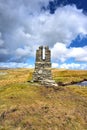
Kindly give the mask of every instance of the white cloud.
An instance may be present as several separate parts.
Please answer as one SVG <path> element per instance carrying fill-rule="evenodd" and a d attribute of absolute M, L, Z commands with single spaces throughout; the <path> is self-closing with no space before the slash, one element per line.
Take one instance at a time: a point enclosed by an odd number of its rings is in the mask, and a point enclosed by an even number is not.
<path fill-rule="evenodd" d="M 17 45 L 16 48 L 20 43 L 24 46 L 22 50 L 27 54 L 26 57 L 27 59 L 27 55 L 30 56 L 32 56 L 29 54 L 33 53 L 35 54 L 35 52 L 36 48 L 40 45 L 48 45 L 51 47 L 56 46 L 56 42 L 59 42 L 64 44 L 60 44 L 58 51 L 61 58 L 61 61 L 65 61 L 67 56 L 65 54 L 67 50 L 66 46 L 70 45 L 70 43 L 78 36 L 76 35 L 82 34 L 81 37 L 86 35 L 87 33 L 87 16 L 85 16 L 82 12 L 82 10 L 78 10 L 75 6 L 64 6 L 66 7 L 61 7 L 56 10 L 55 14 L 51 14 L 48 12 L 41 12 L 40 14 L 32 16 L 26 18 L 25 23 L 23 20 L 23 27 L 16 30 L 17 32 L 15 33 L 14 31 L 14 35 L 16 39 L 17 43 L 20 42 L 19 44 L 15 44 Z M 56 57 L 55 51 L 54 50 L 53 54 Z M 18 47 L 16 50 L 16 51 L 18 55 Z M 27 47 L 32 49 L 26 49 L 26 45 Z M 23 56 L 22 54 L 21 57 Z"/>
<path fill-rule="evenodd" d="M 83 34 L 83 37 L 86 33 L 87 35 L 87 16 L 82 13 L 82 10 L 78 10 L 75 6 L 68 6 L 70 5 L 67 6 L 58 8 L 54 14 L 51 14 L 47 12 L 43 13 L 41 13 L 41 14 L 37 16 L 32 19 L 32 25 L 30 26 L 34 27 L 32 29 L 34 33 L 36 33 L 37 38 L 39 38 L 39 41 L 43 43 L 42 44 L 46 43 L 50 46 L 53 46 L 56 42 L 60 42 L 66 44 L 66 45 L 70 45 L 71 42 L 76 38 L 78 34 Z M 32 26 L 35 25 L 35 27 Z M 38 29 L 38 34 L 37 32 Z"/>
<path fill-rule="evenodd" d="M 17 48 L 16 53 L 16 55 L 22 57 L 20 56 L 25 56 L 25 57 L 29 55 L 29 56 L 33 56 L 32 52 L 34 51 L 33 48 L 28 47 L 30 46 L 26 46 L 23 48 Z"/>
<path fill-rule="evenodd" d="M 80 64 L 77 64 L 73 63 L 69 64 L 63 63 L 65 64 L 61 64 L 60 67 L 60 68 L 73 69 L 78 69 L 80 66 Z"/>
<path fill-rule="evenodd" d="M 52 49 L 51 51 L 52 53 L 52 59 L 55 61 L 61 60 L 59 61 L 64 62 L 66 60 L 66 56 L 68 49 L 67 49 L 65 44 L 61 43 L 56 43 Z"/>
<path fill-rule="evenodd" d="M 87 65 L 85 64 L 73 63 L 69 63 L 71 64 L 63 63 L 65 64 L 61 64 L 60 67 L 60 68 L 73 69 L 87 69 Z"/>
<path fill-rule="evenodd" d="M 76 61 L 80 61 L 87 62 L 87 46 L 80 48 L 82 47 L 76 47 L 78 48 L 73 47 L 71 48 L 67 48 L 65 44 L 61 43 L 56 43 L 52 49 L 52 59 L 55 61 L 59 61 L 63 62 L 70 58 L 74 58 Z"/>
<path fill-rule="evenodd" d="M 61 63 L 59 64 L 55 62 L 56 63 L 52 63 L 52 68 L 58 68 L 71 69 L 79 69 L 83 70 L 86 69 L 87 71 L 87 64 L 83 63 L 82 64 L 78 63 Z"/>
<path fill-rule="evenodd" d="M 1 62 L 0 64 L 0 68 L 1 67 L 14 68 L 33 68 L 34 66 L 28 63 L 22 63 L 10 62 L 6 62 L 8 63 Z"/>
<path fill-rule="evenodd" d="M 83 47 L 82 48 L 80 47 L 76 48 L 74 47 L 75 48 L 71 48 L 70 47 L 69 52 L 67 55 L 68 57 L 72 57 L 75 58 L 76 61 L 83 61 L 87 62 L 87 46 Z"/>
<path fill-rule="evenodd" d="M 37 47 L 40 45 L 49 45 L 52 50 L 52 55 L 53 61 L 54 63 L 59 60 L 63 62 L 72 57 L 73 59 L 74 57 L 76 61 L 87 61 L 87 51 L 86 53 L 87 48 L 86 46 L 82 48 L 67 48 L 75 38 L 79 35 L 80 35 L 82 39 L 87 33 L 87 16 L 83 14 L 83 10 L 80 10 L 76 8 L 76 6 L 67 5 L 67 6 L 58 7 L 54 14 L 49 14 L 49 10 L 41 11 L 41 9 L 44 5 L 46 8 L 50 0 L 23 0 L 25 1 L 20 0 L 16 1 L 12 0 L 10 0 L 6 2 L 3 0 L 4 1 L 0 1 L 0 27 L 1 31 L 0 36 L 0 46 L 4 46 L 4 50 L 0 49 L 0 61 L 10 61 L 21 62 L 25 61 L 29 58 L 35 56 L 35 52 Z M 6 53 L 8 55 L 5 57 Z M 56 64 L 53 66 L 57 66 Z"/>
<path fill-rule="evenodd" d="M 52 68 L 58 68 L 59 64 L 57 63 L 52 63 Z"/>

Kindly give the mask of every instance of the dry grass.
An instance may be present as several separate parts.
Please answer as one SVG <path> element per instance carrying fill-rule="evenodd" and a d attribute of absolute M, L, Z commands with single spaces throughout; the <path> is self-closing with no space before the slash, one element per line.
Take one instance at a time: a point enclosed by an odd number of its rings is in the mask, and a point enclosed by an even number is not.
<path fill-rule="evenodd" d="M 52 88 L 48 88 L 40 86 L 39 84 L 26 82 L 32 78 L 32 74 L 33 70 L 31 69 L 15 69 L 13 70 L 2 70 L 8 74 L 4 75 L 0 75 L 0 126 L 0 130 L 87 130 L 87 87 L 70 86 L 62 87 L 61 86 L 59 90 L 55 90 Z M 77 80 L 79 75 L 80 78 L 86 78 L 87 76 L 87 71 L 78 71 L 61 70 L 53 69 L 52 71 L 54 79 L 56 79 L 56 81 L 59 81 L 59 77 L 62 77 L 61 80 L 63 83 L 64 81 L 68 82 L 66 78 L 72 75 L 72 79 Z"/>
<path fill-rule="evenodd" d="M 59 69 L 61 70 L 55 69 L 53 69 L 52 72 L 53 77 L 57 83 L 58 82 L 69 83 L 75 81 L 73 82 L 78 82 L 84 79 L 87 79 L 87 70 L 63 70 Z"/>
<path fill-rule="evenodd" d="M 32 79 L 32 75 L 33 69 L 26 69 L 22 68 L 24 69 L 14 69 L 4 70 L 0 70 L 0 72 L 5 73 L 7 74 L 3 75 L 0 75 L 0 86 L 3 86 L 8 85 L 12 83 L 12 84 L 15 83 L 27 82 L 27 81 Z"/>

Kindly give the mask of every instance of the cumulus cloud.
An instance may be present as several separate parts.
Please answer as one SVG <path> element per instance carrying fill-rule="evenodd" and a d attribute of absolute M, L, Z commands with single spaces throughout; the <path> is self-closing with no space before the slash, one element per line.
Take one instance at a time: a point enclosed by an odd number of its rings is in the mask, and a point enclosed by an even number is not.
<path fill-rule="evenodd" d="M 69 52 L 67 55 L 68 57 L 72 57 L 75 58 L 76 61 L 83 61 L 87 62 L 87 46 L 83 47 L 79 47 L 77 48 L 73 47 L 75 48 L 71 48 L 70 47 Z"/>
<path fill-rule="evenodd" d="M 68 64 L 70 63 L 66 64 L 68 63 L 63 63 L 65 64 L 62 64 L 58 67 L 62 68 L 71 69 L 87 69 L 87 65 L 85 64 L 73 63 Z"/>
<path fill-rule="evenodd" d="M 52 56 L 52 60 L 57 61 L 61 60 L 59 61 L 64 62 L 66 59 L 67 58 L 66 55 L 68 52 L 68 50 L 65 44 L 61 43 L 56 43 L 52 49 L 51 48 Z"/>
<path fill-rule="evenodd" d="M 52 63 L 52 68 L 58 68 L 71 69 L 83 69 L 81 70 L 87 69 L 87 64 L 83 63 L 82 64 L 78 63 L 72 63 L 74 62 L 70 63 L 63 63 L 59 64 L 55 62 L 56 63 Z"/>
<path fill-rule="evenodd" d="M 54 14 L 50 14 L 50 10 L 43 10 L 43 7 L 47 7 L 50 0 L 20 0 L 16 1 L 12 0 L 5 1 L 7 0 L 0 0 L 0 62 L 25 62 L 28 58 L 33 57 L 35 56 L 35 52 L 36 48 L 40 45 L 49 45 L 52 50 L 52 57 L 53 57 L 55 61 L 54 62 L 57 60 L 61 60 L 63 62 L 68 58 L 70 58 L 70 56 L 75 58 L 75 60 L 82 61 L 87 61 L 87 55 L 86 51 L 87 47 L 81 48 L 81 50 L 79 53 L 80 48 L 73 48 L 69 49 L 67 48 L 75 38 L 79 35 L 82 37 L 86 36 L 87 32 L 87 16 L 83 14 L 83 10 L 80 10 L 75 7 L 77 6 L 65 5 L 67 6 L 58 7 L 55 12 Z M 57 43 L 62 43 L 60 44 L 55 44 Z"/>
<path fill-rule="evenodd" d="M 52 49 L 52 59 L 56 61 L 60 61 L 63 62 L 70 58 L 74 58 L 76 61 L 80 61 L 87 62 L 87 46 L 83 47 L 76 47 L 78 48 L 73 47 L 67 48 L 65 44 L 61 43 L 56 43 Z"/>

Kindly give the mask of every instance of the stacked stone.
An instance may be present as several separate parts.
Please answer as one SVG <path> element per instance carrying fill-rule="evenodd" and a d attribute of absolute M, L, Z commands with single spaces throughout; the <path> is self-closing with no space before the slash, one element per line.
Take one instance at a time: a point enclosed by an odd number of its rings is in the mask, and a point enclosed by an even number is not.
<path fill-rule="evenodd" d="M 36 52 L 36 57 L 35 70 L 33 76 L 33 81 L 37 82 L 41 82 L 43 84 L 47 84 L 47 85 L 51 83 L 52 84 L 53 83 L 54 84 L 56 83 L 52 80 L 51 67 L 51 53 L 48 47 L 45 47 L 45 59 L 43 59 L 43 46 L 40 46 L 38 50 Z M 48 84 L 47 82 L 48 80 Z"/>
<path fill-rule="evenodd" d="M 45 47 L 45 58 L 46 56 L 45 61 L 47 62 L 51 62 L 51 53 L 48 47 L 49 46 Z"/>
<path fill-rule="evenodd" d="M 36 62 L 41 62 L 42 60 L 43 50 L 43 46 L 40 46 L 38 50 L 36 52 Z"/>

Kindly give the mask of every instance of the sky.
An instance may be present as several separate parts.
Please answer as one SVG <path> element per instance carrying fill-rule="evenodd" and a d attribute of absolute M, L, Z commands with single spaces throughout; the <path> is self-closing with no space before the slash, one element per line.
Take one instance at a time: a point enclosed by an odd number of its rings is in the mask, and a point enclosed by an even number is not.
<path fill-rule="evenodd" d="M 77 69 L 87 70 L 87 0 L 0 0 L 0 67 L 18 68 L 22 67 L 26 68 L 30 68 L 34 67 L 35 61 L 35 56 L 36 50 L 39 46 L 43 45 L 44 46 L 49 46 L 49 47 L 51 51 L 51 55 L 52 67 L 55 68 Z"/>

